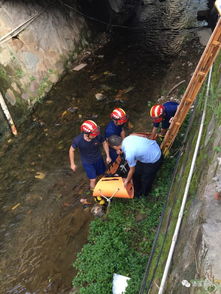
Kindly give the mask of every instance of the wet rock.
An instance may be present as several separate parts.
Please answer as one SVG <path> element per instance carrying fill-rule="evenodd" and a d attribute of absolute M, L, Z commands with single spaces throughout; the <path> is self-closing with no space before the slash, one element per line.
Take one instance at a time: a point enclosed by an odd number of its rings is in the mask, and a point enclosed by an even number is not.
<path fill-rule="evenodd" d="M 20 89 L 19 88 L 15 82 L 14 81 L 11 85 L 11 86 L 16 92 L 21 93 Z"/>
<path fill-rule="evenodd" d="M 26 67 L 30 70 L 35 71 L 36 69 L 37 63 L 38 65 L 39 59 L 37 55 L 36 57 L 36 54 L 29 52 L 22 52 L 22 54 L 21 54 L 25 64 L 26 64 Z"/>
<path fill-rule="evenodd" d="M 97 93 L 96 92 L 95 97 L 98 101 L 101 101 L 105 99 L 105 98 L 104 94 L 101 93 Z"/>
<path fill-rule="evenodd" d="M 206 46 L 208 42 L 212 32 L 210 28 L 203 28 L 198 31 L 197 32 L 197 33 L 199 37 L 200 43 L 204 46 Z"/>
<path fill-rule="evenodd" d="M 103 90 L 107 91 L 111 90 L 111 87 L 108 86 L 104 84 L 101 84 L 100 86 Z"/>
<path fill-rule="evenodd" d="M 38 89 L 39 85 L 36 81 L 32 81 L 30 85 L 29 90 L 31 92 L 36 92 Z"/>
<path fill-rule="evenodd" d="M 100 205 L 97 204 L 93 206 L 91 210 L 91 212 L 94 216 L 99 217 L 100 217 L 104 216 L 105 212 L 103 207 Z"/>
<path fill-rule="evenodd" d="M 27 93 L 23 93 L 21 96 L 24 100 L 28 100 L 29 99 L 29 95 Z"/>
<path fill-rule="evenodd" d="M 97 119 L 98 118 L 98 114 L 92 114 L 92 119 Z"/>
<path fill-rule="evenodd" d="M 67 110 L 72 113 L 75 113 L 78 109 L 78 107 L 69 107 Z"/>
<path fill-rule="evenodd" d="M 10 89 L 8 89 L 5 95 L 6 99 L 11 103 L 9 104 L 15 105 L 16 101 L 16 98 L 12 90 Z"/>
<path fill-rule="evenodd" d="M 11 60 L 11 56 L 9 50 L 2 50 L 1 53 L 1 63 L 3 66 L 7 66 L 10 62 Z"/>
<path fill-rule="evenodd" d="M 51 83 L 56 83 L 58 81 L 59 77 L 58 75 L 54 74 L 53 74 L 49 76 L 49 81 L 53 82 Z"/>
<path fill-rule="evenodd" d="M 28 194 L 26 197 L 25 201 L 30 205 L 34 205 L 38 203 L 39 201 L 43 200 L 43 197 L 40 195 L 36 193 L 32 193 L 34 194 Z"/>
<path fill-rule="evenodd" d="M 75 288 L 72 288 L 70 292 L 68 293 L 71 294 L 75 294 L 79 293 L 79 289 Z"/>

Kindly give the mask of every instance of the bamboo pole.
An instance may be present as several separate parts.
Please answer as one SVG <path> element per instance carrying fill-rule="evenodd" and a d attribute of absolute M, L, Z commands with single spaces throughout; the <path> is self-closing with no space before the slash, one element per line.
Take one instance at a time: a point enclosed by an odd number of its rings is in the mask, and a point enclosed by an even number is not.
<path fill-rule="evenodd" d="M 12 118 L 9 111 L 7 106 L 1 93 L 0 94 L 0 104 L 4 114 L 8 122 L 10 127 L 13 134 L 13 135 L 17 136 L 18 132 L 17 134 L 17 130 Z"/>
<path fill-rule="evenodd" d="M 28 26 L 37 18 L 44 12 L 45 12 L 48 6 L 47 5 L 46 9 L 43 10 L 37 13 L 33 16 L 31 17 L 27 20 L 16 27 L 8 33 L 0 38 L 0 45 L 9 40 L 13 37 L 17 35 L 24 30 Z"/>

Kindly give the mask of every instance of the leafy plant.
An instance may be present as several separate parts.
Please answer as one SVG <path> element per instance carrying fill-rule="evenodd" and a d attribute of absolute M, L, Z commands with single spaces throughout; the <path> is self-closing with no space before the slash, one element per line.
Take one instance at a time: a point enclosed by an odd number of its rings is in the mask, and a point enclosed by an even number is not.
<path fill-rule="evenodd" d="M 221 152 L 221 147 L 219 146 L 215 146 L 214 149 L 214 151 Z"/>
<path fill-rule="evenodd" d="M 131 278 L 128 283 L 126 293 L 131 294 L 138 293 L 145 267 L 152 245 L 165 197 L 167 193 L 169 183 L 168 176 L 171 172 L 176 159 L 170 159 L 165 161 L 155 185 L 148 199 L 120 200 L 118 199 L 112 202 L 110 211 L 106 220 L 96 218 L 90 225 L 88 244 L 86 244 L 78 255 L 74 265 L 78 272 L 76 276 L 73 280 L 73 286 L 79 288 L 79 293 L 84 294 L 104 294 L 111 293 L 113 274 L 117 273 Z"/>
<path fill-rule="evenodd" d="M 16 77 L 21 78 L 24 76 L 24 72 L 20 69 L 16 69 L 15 73 L 16 75 Z"/>

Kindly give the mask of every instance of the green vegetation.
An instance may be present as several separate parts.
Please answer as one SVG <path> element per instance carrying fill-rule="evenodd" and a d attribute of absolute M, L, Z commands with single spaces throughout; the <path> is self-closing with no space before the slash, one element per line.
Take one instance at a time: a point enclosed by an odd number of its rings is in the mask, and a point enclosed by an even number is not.
<path fill-rule="evenodd" d="M 91 222 L 88 242 L 79 254 L 74 265 L 78 270 L 77 276 L 73 279 L 73 287 L 79 287 L 79 293 L 84 294 L 104 294 L 111 293 L 113 274 L 115 273 L 127 276 L 131 278 L 126 293 L 131 294 L 138 293 L 143 276 L 145 268 L 152 245 L 164 202 L 167 194 L 170 182 L 170 177 L 175 161 L 175 157 L 166 159 L 158 175 L 156 183 L 151 194 L 148 199 L 136 200 L 126 200 L 114 199 L 111 205 L 110 211 L 106 219 L 96 219 Z"/>
<path fill-rule="evenodd" d="M 195 107 L 194 119 L 189 130 L 185 150 L 186 150 L 182 156 L 177 169 L 177 174 L 174 183 L 173 188 L 171 189 L 169 201 L 165 214 L 163 225 L 161 229 L 155 253 L 151 264 L 150 271 L 147 282 L 148 285 L 152 277 L 154 277 L 154 284 L 158 284 L 160 281 L 169 249 L 179 211 L 183 194 L 191 164 L 195 145 L 197 140 L 200 123 L 205 100 L 206 88 L 206 84 L 205 82 L 199 94 Z M 221 105 L 220 101 L 221 97 L 220 84 L 220 72 L 221 54 L 213 69 L 211 84 L 211 90 L 206 113 L 206 117 L 204 125 L 204 128 L 201 140 L 201 147 L 198 154 L 196 163 L 189 190 L 187 203 L 186 204 L 183 222 L 183 226 L 184 226 L 188 216 L 193 199 L 195 199 L 202 174 L 206 172 L 210 160 L 213 156 L 213 152 L 221 152 L 221 148 L 219 146 L 215 146 L 212 153 L 211 147 L 213 140 L 213 130 L 210 128 L 211 138 L 205 145 L 205 140 L 209 130 L 207 128 L 213 116 L 220 125 L 221 113 Z M 168 228 L 167 226 L 168 219 L 170 224 Z M 159 263 L 157 265 L 159 255 L 160 256 Z M 173 148 L 177 145 L 177 141 L 176 141 Z"/>
<path fill-rule="evenodd" d="M 2 93 L 5 89 L 7 89 L 10 83 L 9 81 L 9 77 L 7 73 L 7 71 L 1 64 L 0 66 L 0 79 L 1 89 Z"/>
<path fill-rule="evenodd" d="M 17 78 L 21 78 L 25 76 L 25 74 L 23 70 L 21 69 L 16 69 L 15 71 L 15 75 Z"/>
<path fill-rule="evenodd" d="M 214 112 L 217 122 L 220 122 L 221 120 L 221 84 L 220 77 L 221 67 L 220 69 L 221 61 L 221 53 L 220 53 L 216 60 L 216 62 L 213 69 L 212 81 L 211 94 L 210 101 L 211 99 L 211 111 Z"/>
<path fill-rule="evenodd" d="M 0 78 L 5 79 L 7 79 L 7 74 L 4 68 L 2 67 L 0 67 Z"/>
<path fill-rule="evenodd" d="M 46 90 L 47 90 L 51 87 L 52 83 L 48 78 L 48 76 L 45 76 L 42 80 L 40 85 L 39 86 L 38 91 L 39 99 L 41 100 L 45 94 Z"/>

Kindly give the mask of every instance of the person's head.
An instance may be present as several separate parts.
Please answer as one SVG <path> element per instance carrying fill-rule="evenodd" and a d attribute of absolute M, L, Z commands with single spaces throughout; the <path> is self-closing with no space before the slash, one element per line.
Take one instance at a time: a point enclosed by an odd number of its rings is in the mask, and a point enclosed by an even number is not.
<path fill-rule="evenodd" d="M 90 139 L 94 138 L 100 134 L 100 130 L 96 123 L 94 121 L 90 120 L 87 120 L 83 122 L 80 129 L 81 129 L 81 132 L 87 135 Z"/>
<path fill-rule="evenodd" d="M 125 124 L 128 120 L 128 118 L 125 111 L 121 108 L 115 108 L 112 112 L 110 116 L 112 120 L 113 120 L 116 125 L 121 125 Z"/>
<path fill-rule="evenodd" d="M 162 104 L 157 104 L 153 106 L 152 106 L 150 111 L 150 115 L 154 123 L 158 123 L 162 121 L 163 120 L 164 112 L 165 112 L 164 107 Z"/>
<path fill-rule="evenodd" d="M 107 139 L 109 146 L 116 150 L 120 150 L 121 148 L 122 143 L 122 139 L 121 137 L 116 135 L 113 135 L 111 136 Z"/>

